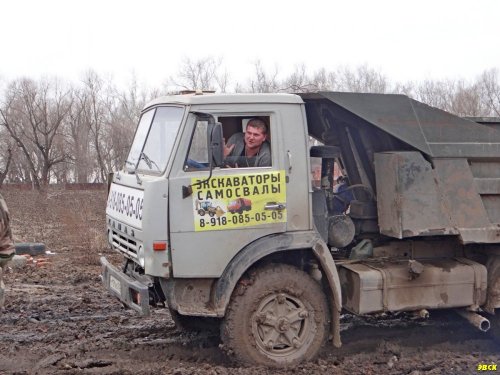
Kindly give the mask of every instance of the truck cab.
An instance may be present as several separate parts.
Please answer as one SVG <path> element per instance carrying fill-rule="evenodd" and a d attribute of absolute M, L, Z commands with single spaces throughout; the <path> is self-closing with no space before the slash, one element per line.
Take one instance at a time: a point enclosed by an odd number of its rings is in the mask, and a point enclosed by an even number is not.
<path fill-rule="evenodd" d="M 498 293 L 500 275 L 497 207 L 500 201 L 496 172 L 500 158 L 500 133 L 495 129 L 453 116 L 400 95 L 328 93 L 298 95 L 284 94 L 183 95 L 158 98 L 144 107 L 124 169 L 112 174 L 105 217 L 110 246 L 125 257 L 121 269 L 101 257 L 103 282 L 110 293 L 141 314 L 148 315 L 151 308 L 168 307 L 176 323 L 200 327 L 207 322 L 220 327 L 222 341 L 240 361 L 281 367 L 313 359 L 330 335 L 335 346 L 341 346 L 339 320 L 342 309 L 357 314 L 442 308 L 459 309 L 469 321 L 479 320 L 479 329 L 489 329 L 490 321 L 480 313 L 484 310 L 492 314 L 500 304 Z M 265 143 L 271 159 L 264 165 L 257 163 L 258 154 L 250 157 L 244 152 L 228 157 L 225 140 L 237 138 L 255 118 L 265 125 Z M 343 198 L 334 188 L 336 175 L 344 176 L 350 198 L 341 212 L 334 209 L 334 201 Z M 311 162 L 317 158 L 321 166 L 320 183 L 312 181 Z"/>

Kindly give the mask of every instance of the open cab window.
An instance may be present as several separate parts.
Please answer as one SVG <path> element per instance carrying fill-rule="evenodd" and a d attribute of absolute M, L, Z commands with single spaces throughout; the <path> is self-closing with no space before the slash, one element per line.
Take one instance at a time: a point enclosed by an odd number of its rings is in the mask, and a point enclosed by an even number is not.
<path fill-rule="evenodd" d="M 270 116 L 261 116 L 244 115 L 240 116 L 219 116 L 216 120 L 222 124 L 224 138 L 226 145 L 223 167 L 230 168 L 268 167 L 272 165 L 272 159 L 270 137 Z M 210 168 L 209 167 L 207 144 L 207 122 L 192 114 L 195 124 L 190 146 L 184 168 L 185 171 L 190 171 Z M 250 122 L 251 124 L 247 131 L 247 126 Z"/>

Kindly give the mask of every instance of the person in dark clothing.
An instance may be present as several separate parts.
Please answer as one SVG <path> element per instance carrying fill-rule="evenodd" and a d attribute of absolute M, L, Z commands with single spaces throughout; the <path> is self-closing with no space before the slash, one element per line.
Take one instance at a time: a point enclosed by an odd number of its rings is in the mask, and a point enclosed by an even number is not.
<path fill-rule="evenodd" d="M 0 314 L 4 307 L 5 295 L 5 286 L 3 282 L 3 274 L 8 262 L 14 257 L 15 251 L 14 243 L 13 243 L 8 209 L 4 199 L 0 194 Z"/>
<path fill-rule="evenodd" d="M 349 186 L 347 177 L 343 176 L 339 176 L 337 179 L 336 184 L 333 189 L 334 196 L 333 201 L 333 214 L 342 214 L 346 212 L 349 207 L 350 203 L 354 198 L 352 191 L 348 189 L 348 185 Z"/>
<path fill-rule="evenodd" d="M 224 156 L 229 167 L 260 167 L 271 166 L 271 149 L 269 141 L 267 139 L 267 127 L 264 121 L 257 118 L 255 118 L 248 121 L 245 133 L 237 133 L 232 135 L 224 147 Z"/>

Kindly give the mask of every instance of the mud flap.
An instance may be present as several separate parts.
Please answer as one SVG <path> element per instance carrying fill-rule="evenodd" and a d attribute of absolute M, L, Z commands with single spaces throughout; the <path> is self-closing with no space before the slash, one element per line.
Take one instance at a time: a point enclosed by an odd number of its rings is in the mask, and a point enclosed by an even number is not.
<path fill-rule="evenodd" d="M 313 250 L 318 260 L 320 261 L 323 271 L 326 275 L 332 294 L 330 297 L 332 313 L 332 327 L 333 345 L 337 348 L 341 347 L 340 328 L 340 314 L 342 307 L 342 302 L 340 285 L 340 281 L 335 263 L 327 246 L 323 241 L 319 241 L 313 246 Z"/>
<path fill-rule="evenodd" d="M 101 275 L 103 284 L 110 294 L 118 298 L 122 303 L 136 311 L 145 317 L 150 314 L 149 297 L 149 290 L 148 286 L 143 284 L 127 275 L 120 270 L 109 263 L 105 257 L 101 257 L 100 260 L 102 267 L 102 271 Z"/>

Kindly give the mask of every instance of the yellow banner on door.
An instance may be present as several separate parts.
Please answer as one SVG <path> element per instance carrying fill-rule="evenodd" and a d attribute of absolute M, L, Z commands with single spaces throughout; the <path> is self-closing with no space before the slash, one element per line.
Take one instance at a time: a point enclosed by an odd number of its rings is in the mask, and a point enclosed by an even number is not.
<path fill-rule="evenodd" d="M 193 206 L 195 231 L 218 230 L 286 222 L 286 184 L 284 171 L 271 171 L 267 172 L 210 177 L 208 181 L 198 178 L 193 178 L 191 182 L 193 191 Z"/>

